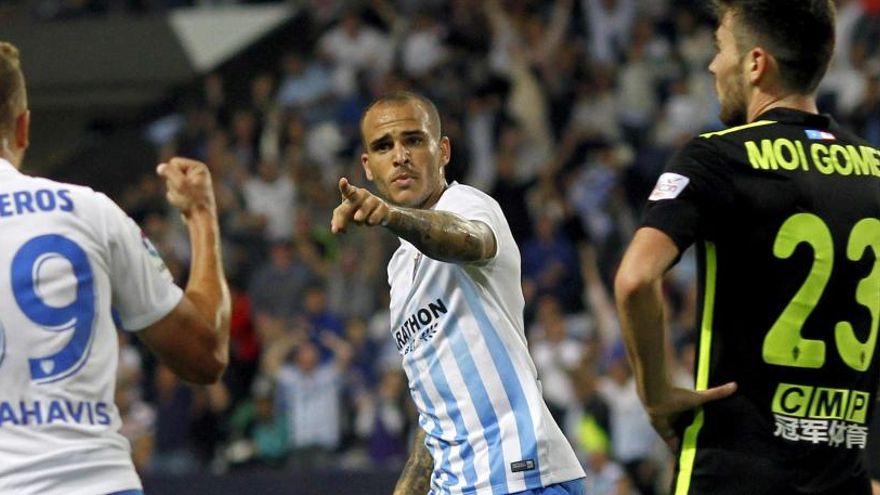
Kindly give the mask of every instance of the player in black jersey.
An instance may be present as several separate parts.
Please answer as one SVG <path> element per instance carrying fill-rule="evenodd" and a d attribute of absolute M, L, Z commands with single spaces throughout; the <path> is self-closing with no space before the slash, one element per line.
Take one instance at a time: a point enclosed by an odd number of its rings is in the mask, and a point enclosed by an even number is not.
<path fill-rule="evenodd" d="M 870 494 L 869 480 L 862 456 L 878 384 L 877 336 L 880 319 L 880 152 L 817 111 L 814 94 L 828 64 L 834 44 L 834 10 L 831 0 L 718 0 L 717 54 L 709 67 L 715 77 L 723 121 L 732 128 L 695 137 L 672 160 L 650 196 L 643 221 L 623 259 L 614 285 L 622 328 L 641 397 L 656 429 L 679 454 L 674 494 L 688 494 Z M 661 279 L 689 245 L 697 245 L 701 296 L 696 391 L 672 386 L 665 360 L 668 347 L 662 310 Z"/>

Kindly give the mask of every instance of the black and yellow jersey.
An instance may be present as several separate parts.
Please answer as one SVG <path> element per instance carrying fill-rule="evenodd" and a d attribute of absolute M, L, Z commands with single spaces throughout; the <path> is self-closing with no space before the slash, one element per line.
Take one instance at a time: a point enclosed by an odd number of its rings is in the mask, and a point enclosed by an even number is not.
<path fill-rule="evenodd" d="M 791 493 L 820 493 L 866 476 L 861 458 L 878 382 L 877 336 L 880 319 L 880 151 L 837 125 L 830 117 L 786 109 L 772 109 L 749 124 L 695 137 L 676 155 L 658 181 L 646 208 L 643 225 L 666 232 L 682 251 L 694 243 L 698 251 L 701 301 L 696 385 L 699 390 L 733 381 L 740 385 L 733 397 L 707 405 L 684 427 L 676 494 L 701 493 L 689 490 L 691 476 L 721 468 L 700 453 L 717 449 L 756 459 L 778 471 L 781 486 L 791 487 Z M 745 481 L 759 473 L 742 473 Z"/>

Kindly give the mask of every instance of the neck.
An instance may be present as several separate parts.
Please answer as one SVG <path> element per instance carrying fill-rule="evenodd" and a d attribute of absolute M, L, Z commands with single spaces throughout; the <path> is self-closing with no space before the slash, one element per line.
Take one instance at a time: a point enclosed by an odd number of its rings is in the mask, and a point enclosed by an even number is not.
<path fill-rule="evenodd" d="M 448 187 L 448 184 L 444 178 L 441 186 L 436 189 L 434 193 L 432 193 L 422 205 L 417 208 L 421 209 L 430 209 L 433 205 L 437 203 L 447 187 Z"/>
<path fill-rule="evenodd" d="M 0 140 L 0 158 L 9 162 L 16 168 L 20 168 L 21 156 L 13 151 L 10 147 L 10 143 L 9 138 L 3 136 Z"/>
<path fill-rule="evenodd" d="M 17 158 L 12 153 L 0 152 L 0 158 L 7 161 L 11 163 L 14 168 L 19 169 L 21 164 L 21 160 Z"/>
<path fill-rule="evenodd" d="M 747 122 L 751 123 L 760 115 L 774 108 L 785 108 L 803 111 L 803 112 L 819 114 L 814 95 L 808 95 L 792 94 L 781 96 L 776 96 L 764 94 L 759 94 L 753 101 L 749 108 Z"/>

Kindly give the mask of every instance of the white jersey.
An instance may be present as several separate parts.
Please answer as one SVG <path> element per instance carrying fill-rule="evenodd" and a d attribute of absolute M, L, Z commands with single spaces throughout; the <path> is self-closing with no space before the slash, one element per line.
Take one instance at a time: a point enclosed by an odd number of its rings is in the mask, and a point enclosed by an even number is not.
<path fill-rule="evenodd" d="M 139 330 L 166 316 L 178 303 L 183 295 L 140 230 L 110 199 L 87 188 L 26 176 L 6 161 L 0 160 L 0 377 L 0 494 L 97 495 L 142 487 L 131 462 L 129 442 L 118 433 L 121 423 L 113 398 L 119 346 L 111 309 L 116 311 L 124 329 Z"/>
<path fill-rule="evenodd" d="M 412 244 L 402 240 L 388 267 L 391 290 L 391 327 L 420 417 L 420 425 L 427 432 L 426 443 L 434 460 L 431 494 L 508 494 L 585 477 L 570 445 L 546 408 L 524 333 L 519 252 L 500 207 L 491 197 L 469 186 L 454 183 L 447 188 L 434 208 L 486 223 L 496 235 L 497 255 L 485 265 L 463 265 L 437 261 L 422 255 Z"/>

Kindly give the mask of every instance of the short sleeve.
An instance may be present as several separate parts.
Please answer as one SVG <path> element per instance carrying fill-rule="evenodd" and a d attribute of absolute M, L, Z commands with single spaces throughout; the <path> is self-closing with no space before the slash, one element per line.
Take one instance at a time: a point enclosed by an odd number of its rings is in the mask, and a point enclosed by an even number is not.
<path fill-rule="evenodd" d="M 717 224 L 732 196 L 732 186 L 721 156 L 715 146 L 705 138 L 694 138 L 674 156 L 660 176 L 648 199 L 642 219 L 642 226 L 655 228 L 665 233 L 676 243 L 680 252 L 684 252 L 697 238 L 706 238 L 709 234 L 711 225 Z"/>
<path fill-rule="evenodd" d="M 130 331 L 140 330 L 154 323 L 169 314 L 179 303 L 184 293 L 173 281 L 172 277 L 156 249 L 133 220 L 126 215 L 118 206 L 105 196 L 101 195 L 103 200 L 102 209 L 104 210 L 105 232 L 110 250 L 109 271 L 112 294 L 112 304 L 124 329 Z"/>
<path fill-rule="evenodd" d="M 446 191 L 434 209 L 454 213 L 468 220 L 475 220 L 487 224 L 492 231 L 498 246 L 496 250 L 496 258 L 501 249 L 500 245 L 503 241 L 503 237 L 499 235 L 506 222 L 499 205 L 492 198 L 466 186 L 455 184 Z"/>

